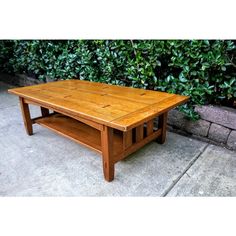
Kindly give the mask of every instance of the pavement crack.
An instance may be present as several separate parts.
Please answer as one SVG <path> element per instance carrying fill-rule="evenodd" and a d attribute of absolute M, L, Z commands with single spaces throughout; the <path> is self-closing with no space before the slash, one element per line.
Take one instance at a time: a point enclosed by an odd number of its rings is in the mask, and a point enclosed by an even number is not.
<path fill-rule="evenodd" d="M 210 144 L 206 144 L 206 145 L 203 149 L 203 150 L 199 152 L 200 153 L 196 155 L 190 162 L 184 170 L 173 182 L 164 192 L 161 196 L 162 197 L 166 197 L 167 195 L 175 186 L 185 174 L 187 174 L 189 178 L 190 177 L 187 173 L 187 172 L 193 165 L 198 159 L 205 151 Z"/>

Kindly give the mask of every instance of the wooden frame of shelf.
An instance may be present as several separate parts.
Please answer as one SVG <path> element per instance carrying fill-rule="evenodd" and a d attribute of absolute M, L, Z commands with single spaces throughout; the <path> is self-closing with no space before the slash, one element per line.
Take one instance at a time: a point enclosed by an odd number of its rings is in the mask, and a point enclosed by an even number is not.
<path fill-rule="evenodd" d="M 123 159 L 132 153 L 136 151 L 151 141 L 156 139 L 160 144 L 165 141 L 167 113 L 161 114 L 159 117 L 159 129 L 154 129 L 154 119 L 152 119 L 127 131 L 121 131 L 95 122 L 71 115 L 61 113 L 57 111 L 49 112 L 50 107 L 43 107 L 35 102 L 20 97 L 19 99 L 23 118 L 26 131 L 28 135 L 33 135 L 33 124 L 37 124 L 47 128 L 59 134 L 85 146 L 94 150 L 102 155 L 103 163 L 104 176 L 107 181 L 112 181 L 114 178 L 114 167 L 115 163 Z M 30 113 L 29 104 L 40 106 L 42 116 L 34 118 L 31 118 Z"/>

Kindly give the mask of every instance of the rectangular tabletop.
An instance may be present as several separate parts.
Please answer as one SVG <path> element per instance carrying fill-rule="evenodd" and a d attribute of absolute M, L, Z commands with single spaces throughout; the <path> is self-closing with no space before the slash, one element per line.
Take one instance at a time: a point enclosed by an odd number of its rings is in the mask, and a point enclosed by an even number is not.
<path fill-rule="evenodd" d="M 53 82 L 43 84 L 11 89 L 10 88 L 9 92 L 39 104 L 44 105 L 49 108 L 64 111 L 98 123 L 124 131 L 126 131 L 138 125 L 187 101 L 189 97 L 174 94 L 170 94 L 163 92 L 133 88 L 106 84 L 81 80 L 65 80 L 61 81 Z"/>

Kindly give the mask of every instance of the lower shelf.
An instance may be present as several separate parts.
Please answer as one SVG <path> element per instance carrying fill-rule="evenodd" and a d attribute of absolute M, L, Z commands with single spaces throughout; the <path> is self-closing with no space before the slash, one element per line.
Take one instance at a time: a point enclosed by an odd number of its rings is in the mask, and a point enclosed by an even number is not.
<path fill-rule="evenodd" d="M 49 116 L 36 119 L 35 122 L 36 123 L 45 127 L 74 141 L 84 145 L 97 151 L 101 154 L 101 135 L 100 131 L 74 119 L 58 113 Z M 123 133 L 120 131 L 115 131 L 114 134 L 113 141 L 113 145 L 114 155 L 118 154 L 122 152 L 123 145 L 122 143 Z"/>

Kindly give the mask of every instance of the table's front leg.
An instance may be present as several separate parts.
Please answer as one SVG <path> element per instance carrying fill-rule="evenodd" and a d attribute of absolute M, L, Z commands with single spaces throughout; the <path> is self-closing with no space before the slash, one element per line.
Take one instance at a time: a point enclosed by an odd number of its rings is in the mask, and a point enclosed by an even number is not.
<path fill-rule="evenodd" d="M 113 158 L 113 128 L 111 128 L 107 126 L 103 126 L 103 130 L 101 132 L 101 142 L 102 152 L 103 170 L 105 179 L 110 182 L 111 181 L 114 179 L 114 166 L 115 164 Z"/>
<path fill-rule="evenodd" d="M 32 121 L 30 115 L 29 105 L 28 104 L 24 102 L 24 98 L 20 97 L 19 96 L 20 105 L 23 119 L 25 128 L 28 135 L 32 135 L 33 133 Z"/>
<path fill-rule="evenodd" d="M 167 112 L 162 114 L 159 117 L 158 124 L 158 128 L 161 129 L 161 133 L 160 137 L 157 138 L 157 142 L 161 144 L 163 144 L 165 142 L 166 138 L 166 134 L 167 122 L 167 118 L 168 114 Z"/>

